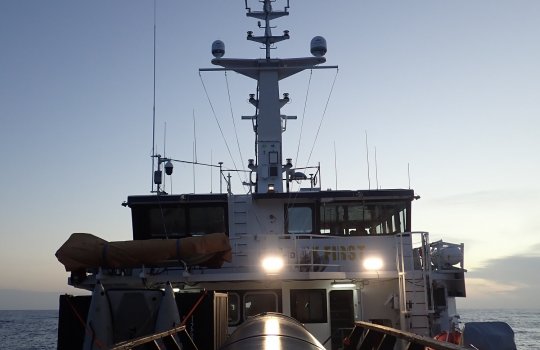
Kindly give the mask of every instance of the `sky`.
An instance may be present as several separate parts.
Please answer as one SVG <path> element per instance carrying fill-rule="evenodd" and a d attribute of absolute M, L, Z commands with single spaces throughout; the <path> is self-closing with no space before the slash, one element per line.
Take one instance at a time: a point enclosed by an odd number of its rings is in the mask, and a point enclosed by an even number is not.
<path fill-rule="evenodd" d="M 306 71 L 282 82 L 281 91 L 290 93 L 291 102 L 281 110 L 300 119 L 288 122 L 284 138 L 284 153 L 297 167 L 321 163 L 323 189 L 412 188 L 422 198 L 413 203 L 412 229 L 430 232 L 430 239 L 465 244 L 468 298 L 457 301 L 460 308 L 540 308 L 540 274 L 535 270 L 540 264 L 540 84 L 540 2 L 536 0 L 443 0 L 439 1 L 399 0 L 291 0 L 290 16 L 275 21 L 275 34 L 288 29 L 292 39 L 278 44 L 273 57 L 309 57 L 309 41 L 316 35 L 323 35 L 328 42 L 327 65 L 339 65 L 339 70 Z M 101 0 L 82 2 L 63 0 L 5 0 L 0 2 L 0 156 L 4 164 L 0 173 L 0 309 L 56 309 L 58 293 L 78 293 L 66 284 L 68 275 L 53 254 L 72 232 L 90 232 L 111 241 L 131 239 L 130 211 L 120 205 L 130 194 L 147 194 L 151 189 L 153 79 L 153 2 L 149 0 Z M 210 43 L 219 38 L 226 43 L 226 57 L 262 57 L 264 51 L 245 39 L 246 31 L 258 32 L 256 21 L 245 17 L 244 0 L 156 1 L 156 144 L 159 152 L 175 159 L 193 160 L 195 143 L 198 161 L 240 167 L 254 156 L 252 124 L 239 118 L 254 113 L 247 96 L 255 91 L 254 82 L 235 73 L 199 73 L 197 69 L 211 67 Z M 166 184 L 169 193 L 219 192 L 218 175 L 206 169 L 177 164 L 171 181 Z M 236 176 L 232 188 L 237 193 L 245 192 Z M 238 151 L 234 125 L 242 155 Z M 226 138 L 221 137 L 217 119 Z"/>

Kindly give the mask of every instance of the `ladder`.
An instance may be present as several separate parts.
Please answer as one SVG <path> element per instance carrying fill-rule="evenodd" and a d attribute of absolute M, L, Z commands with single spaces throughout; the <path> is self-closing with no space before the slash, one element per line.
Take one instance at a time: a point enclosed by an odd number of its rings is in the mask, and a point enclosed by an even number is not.
<path fill-rule="evenodd" d="M 238 263 L 242 265 L 245 264 L 248 255 L 247 244 L 244 238 L 248 235 L 248 211 L 251 204 L 251 197 L 244 195 L 237 195 L 232 198 L 229 209 L 230 211 L 229 216 L 231 232 L 230 231 L 231 243 L 233 246 L 233 254 Z M 243 261 L 238 261 L 239 259 Z"/>
<path fill-rule="evenodd" d="M 396 259 L 399 283 L 400 316 L 401 330 L 407 331 L 426 336 L 431 336 L 430 316 L 433 312 L 432 308 L 433 302 L 432 288 L 429 285 L 431 270 L 431 263 L 429 260 L 429 234 L 426 232 L 410 232 L 396 235 Z M 420 242 L 415 244 L 412 239 L 420 237 Z M 418 243 L 419 247 L 415 247 Z"/>

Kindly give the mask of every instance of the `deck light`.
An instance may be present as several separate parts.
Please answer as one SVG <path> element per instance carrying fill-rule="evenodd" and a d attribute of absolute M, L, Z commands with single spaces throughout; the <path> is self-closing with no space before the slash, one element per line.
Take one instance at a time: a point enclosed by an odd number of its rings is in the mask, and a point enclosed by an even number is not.
<path fill-rule="evenodd" d="M 356 287 L 356 284 L 351 281 L 333 281 L 331 284 L 332 288 L 352 288 Z"/>
<path fill-rule="evenodd" d="M 375 271 L 376 271 L 380 270 L 383 266 L 383 262 L 381 258 L 377 257 L 368 257 L 363 261 L 363 265 L 366 270 Z"/>
<path fill-rule="evenodd" d="M 281 271 L 284 266 L 284 261 L 282 257 L 276 256 L 266 256 L 262 261 L 262 266 L 264 270 L 267 274 L 276 274 Z"/>

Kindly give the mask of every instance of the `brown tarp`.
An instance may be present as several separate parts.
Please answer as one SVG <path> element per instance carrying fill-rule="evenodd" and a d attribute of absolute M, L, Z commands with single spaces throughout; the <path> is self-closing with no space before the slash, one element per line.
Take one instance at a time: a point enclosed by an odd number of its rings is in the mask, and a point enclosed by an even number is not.
<path fill-rule="evenodd" d="M 66 271 L 78 271 L 96 267 L 113 268 L 126 268 L 146 266 L 160 266 L 174 264 L 178 265 L 181 260 L 190 265 L 197 265 L 209 267 L 220 267 L 224 261 L 231 261 L 232 255 L 228 237 L 223 233 L 214 233 L 196 237 L 188 237 L 180 239 L 158 239 L 108 242 L 91 234 L 83 233 L 73 233 L 70 237 L 58 250 L 55 254 L 57 258 L 65 267 Z"/>

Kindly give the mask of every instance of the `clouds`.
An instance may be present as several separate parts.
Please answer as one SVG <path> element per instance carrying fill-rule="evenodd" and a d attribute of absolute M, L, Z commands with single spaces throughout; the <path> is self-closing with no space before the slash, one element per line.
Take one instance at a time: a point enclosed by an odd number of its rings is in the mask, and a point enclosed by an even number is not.
<path fill-rule="evenodd" d="M 442 238 L 446 241 L 465 243 L 465 267 L 471 271 L 478 271 L 479 268 L 497 263 L 498 259 L 505 257 L 513 256 L 517 258 L 531 255 L 535 251 L 540 252 L 540 238 L 537 234 L 540 230 L 540 218 L 537 214 L 538 202 L 540 195 L 540 189 L 532 188 L 523 188 L 512 189 L 507 187 L 498 189 L 480 189 L 476 191 L 464 192 L 435 197 L 428 193 L 419 201 L 415 203 L 413 223 L 414 228 L 431 231 L 431 241 Z"/>
<path fill-rule="evenodd" d="M 467 298 L 458 300 L 460 307 L 467 308 L 491 308 L 495 307 L 506 308 L 540 308 L 540 301 L 537 297 L 540 286 L 540 275 L 538 272 L 538 266 L 540 266 L 540 244 L 531 245 L 530 249 L 519 255 L 514 255 L 498 259 L 488 260 L 483 267 L 472 270 L 467 273 Z"/>

